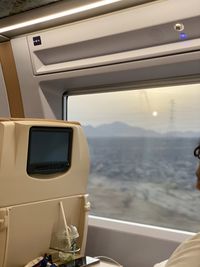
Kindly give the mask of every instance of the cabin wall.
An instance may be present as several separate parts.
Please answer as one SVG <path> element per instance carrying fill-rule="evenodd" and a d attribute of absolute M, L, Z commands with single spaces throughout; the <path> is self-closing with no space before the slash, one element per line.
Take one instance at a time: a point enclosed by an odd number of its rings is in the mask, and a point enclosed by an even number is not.
<path fill-rule="evenodd" d="M 8 81 L 13 79 L 8 71 L 5 76 L 5 60 L 3 64 L 1 57 L 0 78 L 0 86 L 2 89 L 0 92 L 0 116 L 9 116 L 45 118 L 55 118 L 60 119 L 62 112 L 62 94 L 68 91 L 70 95 L 83 93 L 111 91 L 124 89 L 128 87 L 134 89 L 163 86 L 174 84 L 183 84 L 200 82 L 200 55 L 199 51 L 200 47 L 200 39 L 191 40 L 189 46 L 189 53 L 185 52 L 185 45 L 177 40 L 178 45 L 173 38 L 174 44 L 163 44 L 163 42 L 158 42 L 159 48 L 155 46 L 153 50 L 149 47 L 145 48 L 147 52 L 143 58 L 137 58 L 132 55 L 126 59 L 121 56 L 121 61 L 116 61 L 116 52 L 113 45 L 113 50 L 109 51 L 111 59 L 107 65 L 97 57 L 93 61 L 92 67 L 85 67 L 77 66 L 76 69 L 64 70 L 59 71 L 55 68 L 50 74 L 46 72 L 39 75 L 34 71 L 34 67 L 31 60 L 30 48 L 28 44 L 28 39 L 31 39 L 32 35 L 14 38 L 11 42 L 19 81 L 19 85 L 8 85 Z M 104 255 L 119 261 L 125 267 L 147 267 L 152 266 L 157 262 L 164 260 L 168 257 L 181 241 L 191 234 L 184 234 L 174 230 L 173 235 L 179 234 L 177 239 L 169 239 L 161 234 L 161 230 L 157 236 L 155 229 L 151 229 L 151 235 L 146 235 L 143 231 L 135 232 L 136 226 L 131 225 L 129 231 L 125 231 L 125 226 L 117 228 L 107 226 L 108 221 L 103 221 L 104 225 L 96 224 L 90 220 L 89 225 L 87 248 L 86 254 L 95 256 Z M 171 29 L 175 35 L 173 28 L 175 20 L 180 20 L 191 17 L 199 16 L 197 7 L 193 12 L 191 2 L 183 1 L 189 5 L 179 12 L 177 18 L 177 7 L 181 1 L 176 1 L 176 6 L 170 10 L 172 12 L 164 12 L 165 16 L 163 18 L 163 13 L 157 12 L 159 16 L 155 16 L 153 12 L 146 12 L 146 14 L 153 14 L 151 18 L 143 14 L 143 10 L 139 9 L 143 16 L 136 11 L 140 25 L 136 25 L 131 19 L 130 29 L 122 29 L 123 32 L 138 30 L 149 24 L 149 20 L 154 23 L 150 26 L 158 25 L 162 31 L 162 24 L 169 22 L 169 16 L 171 16 Z M 114 23 L 110 16 L 112 15 L 107 15 L 108 24 L 105 23 L 107 29 L 113 30 Z M 166 4 L 169 2 L 174 6 L 174 0 L 170 1 L 158 1 Z M 113 44 L 112 35 L 110 31 L 109 43 Z M 145 32 L 145 36 L 151 36 L 154 41 L 154 35 Z M 179 52 L 179 54 L 169 52 L 168 48 Z M 144 53 L 144 51 L 136 52 L 137 56 Z M 156 57 L 154 51 L 162 53 Z M 48 29 L 45 33 L 47 41 L 48 39 Z M 16 97 L 20 96 L 19 90 L 20 85 L 21 100 Z M 93 24 L 95 28 L 95 20 L 99 18 L 94 18 Z M 199 6 L 196 0 L 191 1 Z M 75 36 L 79 36 L 72 28 Z M 143 18 L 147 20 L 145 26 Z M 124 20 L 118 18 L 119 23 Z M 191 44 L 193 44 L 194 49 L 191 49 Z M 100 37 L 96 31 L 97 35 L 96 39 Z M 20 111 L 17 103 L 20 103 Z M 165 31 L 162 35 L 166 37 Z M 121 23 L 121 27 L 126 25 Z M 197 39 L 197 34 L 193 36 Z M 12 61 L 11 66 L 15 66 Z M 115 26 L 118 31 L 117 23 Z M 180 44 L 183 44 L 180 50 Z M 161 22 L 157 21 L 161 18 Z M 89 26 L 86 30 L 90 30 Z"/>
<path fill-rule="evenodd" d="M 0 63 L 0 117 L 10 117 L 10 112 L 8 100 L 7 95 L 5 82 L 2 70 L 2 67 Z"/>
<path fill-rule="evenodd" d="M 198 0 L 186 1 L 179 0 L 177 1 L 170 0 L 166 1 L 154 1 L 148 4 L 129 8 L 57 27 L 13 38 L 11 42 L 17 69 L 23 104 L 25 117 L 52 118 L 62 119 L 62 94 L 66 91 L 69 95 L 117 90 L 122 90 L 126 88 L 135 89 L 174 85 L 179 84 L 195 83 L 200 81 L 200 43 L 198 25 L 200 20 Z M 184 23 L 188 38 L 185 42 L 179 38 L 179 34 L 174 29 L 174 24 L 180 21 Z M 41 45 L 34 45 L 34 37 L 41 37 Z M 155 16 L 155 10 L 158 11 Z"/>
<path fill-rule="evenodd" d="M 150 226 L 112 220 L 90 216 L 86 252 L 87 255 L 96 256 L 105 256 L 113 259 L 117 261 L 125 267 L 131 267 L 135 266 L 140 267 L 153 267 L 154 264 L 166 260 L 183 240 L 189 238 L 194 234 L 186 232 L 173 230 Z"/>
<path fill-rule="evenodd" d="M 12 40 L 12 46 L 14 54 L 24 108 L 25 117 L 48 118 L 62 119 L 62 94 L 66 91 L 69 95 L 99 92 L 112 91 L 130 89 L 150 88 L 164 86 L 197 83 L 200 79 L 200 60 L 199 62 L 200 54 L 198 51 L 194 52 L 168 56 L 164 57 L 153 58 L 148 60 L 139 60 L 103 66 L 97 66 L 90 68 L 86 68 L 67 71 L 63 71 L 56 73 L 38 75 L 34 75 L 32 63 L 30 56 L 27 37 L 20 37 Z M 199 38 L 195 41 L 199 46 Z"/>
<path fill-rule="evenodd" d="M 30 56 L 29 51 L 26 40 L 26 37 L 20 37 L 22 38 L 17 38 L 12 40 L 11 42 L 15 60 L 19 82 L 20 86 L 24 109 L 25 117 L 40 118 L 45 118 L 43 117 L 52 118 L 49 116 L 45 116 L 42 106 L 42 104 L 40 94 L 40 88 L 38 83 L 36 79 L 33 74 L 32 65 L 30 60 Z"/>
<path fill-rule="evenodd" d="M 1 44 L 0 45 L 0 84 L 1 90 L 0 97 L 1 105 L 0 112 L 0 116 L 5 116 L 20 117 L 24 117 L 23 105 L 22 102 L 20 88 L 18 79 L 16 69 L 15 63 L 11 46 L 10 42 L 6 42 Z"/>
<path fill-rule="evenodd" d="M 129 234 L 121 232 L 109 230 L 93 227 L 89 227 L 86 254 L 93 256 L 103 255 L 111 258 L 117 261 L 125 267 L 131 267 L 135 266 L 142 267 L 149 267 L 168 258 L 169 256 L 174 250 L 177 247 L 178 243 L 142 236 L 141 235 Z"/>

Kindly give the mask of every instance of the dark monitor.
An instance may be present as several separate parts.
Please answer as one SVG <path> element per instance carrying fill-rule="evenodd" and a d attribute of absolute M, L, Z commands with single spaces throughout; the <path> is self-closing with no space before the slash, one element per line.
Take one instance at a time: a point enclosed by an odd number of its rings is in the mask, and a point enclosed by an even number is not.
<path fill-rule="evenodd" d="M 73 132 L 72 128 L 66 127 L 43 127 L 35 126 L 30 128 L 29 137 L 28 157 L 27 164 L 27 173 L 31 175 L 32 174 L 53 174 L 66 171 L 70 168 L 71 162 L 72 142 L 72 138 Z"/>

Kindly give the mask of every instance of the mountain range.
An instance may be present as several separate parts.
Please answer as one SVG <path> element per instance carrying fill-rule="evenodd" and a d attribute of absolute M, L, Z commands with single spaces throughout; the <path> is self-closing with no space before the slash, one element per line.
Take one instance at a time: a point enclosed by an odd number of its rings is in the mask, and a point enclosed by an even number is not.
<path fill-rule="evenodd" d="M 103 124 L 96 127 L 88 125 L 84 126 L 84 131 L 87 137 L 179 137 L 196 138 L 200 138 L 200 132 L 188 131 L 175 131 L 167 132 L 163 134 L 155 131 L 146 129 L 139 127 L 135 127 L 122 122 L 112 122 L 114 123 L 107 124 Z"/>

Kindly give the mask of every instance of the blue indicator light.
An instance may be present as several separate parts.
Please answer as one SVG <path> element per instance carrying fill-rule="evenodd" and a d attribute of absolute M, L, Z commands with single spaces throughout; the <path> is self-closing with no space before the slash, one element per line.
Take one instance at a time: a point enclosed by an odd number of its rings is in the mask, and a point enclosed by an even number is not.
<path fill-rule="evenodd" d="M 183 40 L 187 39 L 187 37 L 188 37 L 186 33 L 181 32 L 179 35 L 180 39 Z"/>

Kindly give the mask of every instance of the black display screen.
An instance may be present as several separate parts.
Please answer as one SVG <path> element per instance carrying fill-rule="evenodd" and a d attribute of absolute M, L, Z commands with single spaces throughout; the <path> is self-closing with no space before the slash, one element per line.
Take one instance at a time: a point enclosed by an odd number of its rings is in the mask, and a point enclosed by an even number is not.
<path fill-rule="evenodd" d="M 30 128 L 29 137 L 28 157 L 27 164 L 27 174 L 52 174 L 66 171 L 70 168 L 71 162 L 72 138 L 73 131 L 72 128 L 66 127 L 40 127 L 36 126 Z"/>

